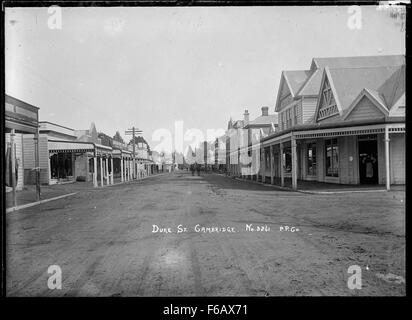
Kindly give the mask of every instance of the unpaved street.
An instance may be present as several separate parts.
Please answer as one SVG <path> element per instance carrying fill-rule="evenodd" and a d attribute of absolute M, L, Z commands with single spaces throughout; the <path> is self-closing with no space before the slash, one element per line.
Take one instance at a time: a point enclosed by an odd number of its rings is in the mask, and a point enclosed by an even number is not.
<path fill-rule="evenodd" d="M 325 195 L 313 195 L 280 190 L 271 187 L 240 181 L 214 174 L 204 174 L 199 177 L 186 172 L 176 172 L 133 183 L 83 191 L 74 196 L 7 214 L 7 293 L 11 296 L 181 296 L 250 295 L 254 296 L 307 295 L 405 295 L 405 285 L 386 281 L 378 276 L 390 273 L 405 278 L 405 239 L 404 235 L 405 193 L 400 191 Z M 362 270 L 362 290 L 351 290 L 347 288 L 348 268 L 352 265 L 359 265 Z M 59 265 L 62 271 L 62 290 L 50 290 L 47 286 L 49 265 Z M 219 227 L 234 228 L 235 232 L 204 233 L 194 231 L 196 225 L 207 227 Z M 153 225 L 171 229 L 172 233 L 152 233 Z M 267 226 L 264 231 L 245 231 L 246 225 L 251 225 L 256 230 L 257 226 Z M 280 231 L 281 226 L 295 227 L 300 231 Z M 188 228 L 186 232 L 176 233 L 178 225 Z"/>

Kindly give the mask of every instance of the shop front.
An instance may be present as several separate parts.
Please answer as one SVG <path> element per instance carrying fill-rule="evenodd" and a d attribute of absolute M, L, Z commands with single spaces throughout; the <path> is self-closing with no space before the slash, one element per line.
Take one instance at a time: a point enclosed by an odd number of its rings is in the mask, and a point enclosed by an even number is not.
<path fill-rule="evenodd" d="M 34 177 L 33 182 L 36 186 L 36 199 L 40 200 L 40 173 L 38 161 L 39 161 L 39 145 L 38 140 L 39 136 L 38 125 L 38 112 L 39 108 L 8 95 L 5 95 L 5 151 L 4 155 L 5 165 L 5 178 L 4 182 L 6 187 L 6 192 L 12 192 L 12 206 L 16 206 L 16 191 L 22 190 L 25 184 L 31 184 L 25 177 L 25 166 L 27 166 L 24 155 L 25 152 L 23 143 L 25 136 L 31 136 L 33 143 L 33 147 L 30 151 L 33 156 L 33 162 L 30 167 L 30 171 Z"/>
<path fill-rule="evenodd" d="M 280 178 L 280 185 L 285 186 L 285 179 L 291 178 L 293 188 L 297 189 L 297 180 L 352 185 L 385 185 L 388 191 L 391 184 L 405 184 L 405 123 L 385 123 L 371 125 L 320 129 L 316 128 L 290 132 L 262 142 L 262 146 L 266 154 L 263 166 L 266 170 L 262 171 L 271 183 L 275 184 L 276 178 Z M 278 162 L 274 161 L 279 158 Z"/>

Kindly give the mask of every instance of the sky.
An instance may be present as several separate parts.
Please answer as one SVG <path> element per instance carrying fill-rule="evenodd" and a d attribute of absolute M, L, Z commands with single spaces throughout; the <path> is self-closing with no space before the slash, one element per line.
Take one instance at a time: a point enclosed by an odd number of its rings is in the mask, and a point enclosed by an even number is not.
<path fill-rule="evenodd" d="M 268 106 L 270 114 L 274 112 L 276 96 L 282 70 L 309 69 L 312 57 L 405 54 L 405 34 L 398 23 L 384 10 L 377 10 L 377 6 L 361 7 L 361 29 L 348 28 L 348 20 L 354 14 L 346 6 L 334 7 L 273 7 L 123 7 L 61 8 L 61 29 L 51 29 L 48 24 L 53 14 L 48 12 L 48 8 L 5 8 L 5 41 L 6 93 L 38 107 L 41 121 L 49 121 L 75 129 L 88 129 L 93 121 L 98 131 L 113 136 L 118 130 L 125 139 L 124 131 L 133 126 L 140 128 L 153 151 L 182 145 L 180 141 L 183 135 L 199 129 L 207 140 L 207 130 L 225 130 L 230 117 L 235 120 L 243 118 L 244 109 L 248 109 L 252 120 L 261 114 L 261 106 Z M 182 147 L 194 143 L 189 134 Z M 165 132 L 170 132 L 172 140 L 165 139 Z M 180 129 L 174 130 L 177 121 Z"/>

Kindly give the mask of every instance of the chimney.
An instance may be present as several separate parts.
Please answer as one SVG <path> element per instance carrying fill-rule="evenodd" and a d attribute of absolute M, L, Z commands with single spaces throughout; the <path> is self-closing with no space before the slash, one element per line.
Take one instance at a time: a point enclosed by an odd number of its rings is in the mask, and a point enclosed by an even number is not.
<path fill-rule="evenodd" d="M 264 106 L 261 108 L 262 112 L 262 116 L 268 116 L 268 106 Z"/>
<path fill-rule="evenodd" d="M 249 121 L 249 114 L 247 109 L 245 109 L 244 116 L 244 124 L 247 125 Z"/>

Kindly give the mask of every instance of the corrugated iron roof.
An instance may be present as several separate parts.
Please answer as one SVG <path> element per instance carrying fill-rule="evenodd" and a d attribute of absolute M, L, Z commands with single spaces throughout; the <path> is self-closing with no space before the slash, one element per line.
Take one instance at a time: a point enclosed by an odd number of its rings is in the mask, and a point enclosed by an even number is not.
<path fill-rule="evenodd" d="M 297 70 L 295 71 L 283 71 L 283 73 L 293 96 L 295 96 L 311 74 L 311 70 Z"/>
<path fill-rule="evenodd" d="M 405 65 L 403 65 L 377 90 L 380 92 L 384 99 L 389 110 L 398 100 L 405 92 Z"/>
<path fill-rule="evenodd" d="M 269 125 L 272 123 L 278 124 L 278 115 L 276 114 L 271 114 L 273 115 L 261 116 L 260 116 L 253 120 L 248 123 L 248 126 L 253 125 Z"/>
<path fill-rule="evenodd" d="M 375 91 L 380 92 L 379 89 L 401 68 L 398 66 L 386 66 L 384 67 L 372 67 L 352 68 L 348 68 L 328 69 L 332 79 L 331 80 L 336 91 L 342 110 L 346 110 L 357 97 L 362 90 L 366 88 L 372 93 Z M 390 90 L 386 90 L 392 92 L 397 89 L 393 84 Z M 382 100 L 382 97 L 377 96 L 378 100 Z M 391 106 L 387 106 L 389 110 Z"/>
<path fill-rule="evenodd" d="M 314 72 L 306 71 L 301 71 L 301 74 L 305 73 L 308 75 L 304 84 L 302 84 L 296 95 L 300 96 L 309 95 L 318 95 L 321 83 L 322 75 L 325 67 L 329 67 L 330 69 L 351 68 L 368 68 L 391 67 L 400 67 L 405 65 L 405 55 L 383 55 L 381 56 L 365 56 L 341 57 L 313 58 L 313 61 L 317 67 Z M 290 71 L 283 71 L 290 75 Z M 293 75 L 298 74 L 294 70 Z M 292 79 L 289 84 L 292 86 Z M 392 105 L 395 102 L 391 101 Z"/>
<path fill-rule="evenodd" d="M 322 78 L 323 69 L 318 69 L 310 75 L 310 76 L 297 94 L 297 96 L 312 95 L 318 95 Z"/>
<path fill-rule="evenodd" d="M 327 66 L 330 68 L 347 68 L 370 67 L 398 66 L 401 66 L 405 64 L 405 55 L 377 55 L 375 56 L 363 56 L 341 57 L 335 57 L 313 58 L 313 60 L 318 68 L 323 68 Z"/>

